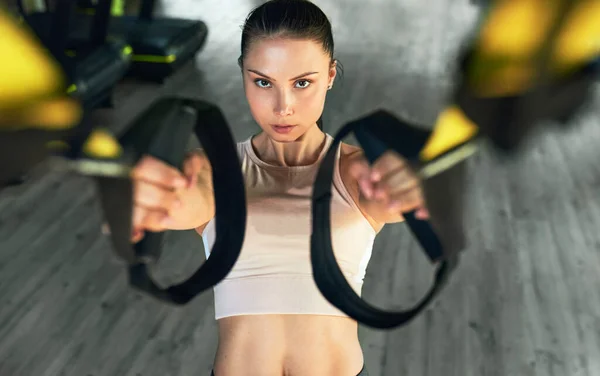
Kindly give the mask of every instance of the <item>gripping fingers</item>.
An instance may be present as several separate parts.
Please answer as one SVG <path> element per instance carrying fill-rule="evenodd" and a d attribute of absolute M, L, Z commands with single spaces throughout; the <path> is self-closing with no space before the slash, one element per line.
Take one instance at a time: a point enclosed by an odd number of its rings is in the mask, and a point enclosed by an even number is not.
<path fill-rule="evenodd" d="M 204 159 L 199 156 L 197 152 L 190 152 L 186 157 L 183 164 L 183 173 L 188 180 L 188 187 L 196 186 L 198 182 L 198 175 L 202 170 L 205 163 Z"/>
<path fill-rule="evenodd" d="M 132 223 L 132 241 L 137 242 L 143 237 L 143 231 L 147 230 L 155 232 L 165 231 L 168 225 L 169 213 L 182 205 L 175 191 L 165 189 L 161 187 L 142 181 L 134 181 L 134 203 Z"/>
<path fill-rule="evenodd" d="M 407 191 L 418 189 L 419 183 L 417 179 L 407 167 L 402 167 L 397 170 L 391 172 L 376 184 L 375 193 L 375 198 L 378 200 L 387 202 L 394 196 L 398 196 Z"/>
<path fill-rule="evenodd" d="M 168 218 L 168 213 L 162 210 L 158 209 L 159 210 L 136 205 L 133 211 L 133 234 L 139 231 L 146 230 L 156 232 L 165 231 L 166 229 L 165 222 Z"/>
<path fill-rule="evenodd" d="M 204 157 L 200 155 L 197 151 L 193 151 L 188 153 L 184 161 L 183 166 L 184 174 L 199 173 L 205 166 L 206 162 Z"/>
<path fill-rule="evenodd" d="M 367 161 L 364 157 L 360 156 L 361 157 L 354 157 L 349 167 L 349 173 L 358 183 L 360 191 L 364 194 L 367 199 L 372 199 L 373 195 L 373 186 L 372 182 L 370 178 L 370 167 Z"/>
<path fill-rule="evenodd" d="M 391 173 L 385 177 L 384 184 L 389 187 L 389 191 L 392 195 L 398 192 L 407 191 L 413 189 L 418 188 L 420 182 L 412 172 L 410 168 L 406 167 L 403 167 Z"/>
<path fill-rule="evenodd" d="M 188 180 L 175 168 L 164 163 L 157 159 L 146 156 L 139 161 L 132 173 L 134 206 L 132 216 L 132 228 L 131 241 L 136 242 L 142 239 L 145 231 L 161 232 L 167 229 L 167 221 L 171 212 L 182 206 L 177 192 L 188 185 Z"/>
<path fill-rule="evenodd" d="M 163 188 L 144 181 L 134 181 L 134 202 L 136 206 L 138 205 L 153 209 L 158 209 L 168 213 L 169 212 L 178 208 L 181 206 L 181 202 L 178 197 L 176 191 Z"/>
<path fill-rule="evenodd" d="M 168 165 L 157 159 L 149 156 L 144 156 L 137 164 L 132 173 L 133 180 L 144 181 L 170 189 L 184 188 L 189 185 L 187 179 L 182 175 L 180 171 L 173 167 Z"/>
<path fill-rule="evenodd" d="M 420 187 L 417 187 L 404 191 L 397 192 L 390 195 L 390 202 L 387 209 L 391 212 L 407 212 L 418 209 L 423 208 L 425 204 L 422 192 L 419 188 Z"/>

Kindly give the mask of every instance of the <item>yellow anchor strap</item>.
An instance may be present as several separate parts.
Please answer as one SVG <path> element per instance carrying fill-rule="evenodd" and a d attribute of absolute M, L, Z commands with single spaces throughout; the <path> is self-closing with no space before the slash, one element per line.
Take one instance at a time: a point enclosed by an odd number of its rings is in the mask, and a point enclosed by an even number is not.
<path fill-rule="evenodd" d="M 591 61 L 600 53 L 600 1 L 596 0 L 497 0 L 490 8 L 487 16 L 483 22 L 476 42 L 472 64 L 469 68 L 469 82 L 472 88 L 478 95 L 490 97 L 512 95 L 522 93 L 535 84 L 535 80 L 537 76 L 536 55 L 550 36 L 551 31 L 558 21 L 567 3 L 574 2 L 551 46 L 550 63 L 550 73 L 557 76 L 567 74 Z"/>
<path fill-rule="evenodd" d="M 80 106 L 72 99 L 65 95 L 65 77 L 59 65 L 51 56 L 27 27 L 16 20 L 8 13 L 0 7 L 0 59 L 3 63 L 0 72 L 0 129 L 38 128 L 52 130 L 63 130 L 77 125 L 82 114 Z"/>
<path fill-rule="evenodd" d="M 431 161 L 439 156 L 452 149 L 467 142 L 477 136 L 479 127 L 469 119 L 459 107 L 455 106 L 450 106 L 440 113 L 438 117 L 432 133 L 424 147 L 420 152 L 420 159 L 425 162 Z"/>
<path fill-rule="evenodd" d="M 481 32 L 475 46 L 475 58 L 468 74 L 472 90 L 483 97 L 498 97 L 506 95 L 518 95 L 534 84 L 533 80 L 537 77 L 533 61 L 537 53 L 557 19 L 558 13 L 568 0 L 498 0 L 492 7 L 481 28 Z M 550 69 L 552 74 L 564 74 L 581 67 L 600 54 L 600 0 L 575 0 L 573 7 L 562 26 L 552 48 Z M 420 153 L 421 161 L 430 161 L 450 150 L 471 140 L 478 134 L 478 126 L 471 121 L 459 107 L 451 105 L 439 114 L 430 138 Z"/>
<path fill-rule="evenodd" d="M 115 159 L 121 156 L 123 153 L 122 147 L 112 133 L 105 129 L 97 128 L 89 136 L 83 146 L 83 151 L 87 156 L 99 159 Z"/>

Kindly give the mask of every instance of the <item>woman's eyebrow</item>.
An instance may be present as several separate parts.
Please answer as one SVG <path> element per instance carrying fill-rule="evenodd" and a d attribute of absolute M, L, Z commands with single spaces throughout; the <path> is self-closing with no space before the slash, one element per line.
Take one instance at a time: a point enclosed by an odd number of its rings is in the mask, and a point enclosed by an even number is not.
<path fill-rule="evenodd" d="M 263 73 L 257 70 L 251 69 L 247 69 L 247 71 L 251 72 L 270 80 L 275 81 L 277 81 Z M 306 72 L 302 74 L 295 77 L 289 80 L 291 81 L 299 79 L 309 75 L 311 75 L 319 73 L 320 72 Z"/>

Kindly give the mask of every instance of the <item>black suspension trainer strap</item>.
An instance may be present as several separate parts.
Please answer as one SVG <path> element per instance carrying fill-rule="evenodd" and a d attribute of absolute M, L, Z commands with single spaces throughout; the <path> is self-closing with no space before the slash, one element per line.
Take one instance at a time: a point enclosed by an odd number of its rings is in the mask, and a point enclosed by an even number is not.
<path fill-rule="evenodd" d="M 210 257 L 193 275 L 183 282 L 166 288 L 160 287 L 150 276 L 149 265 L 157 263 L 161 254 L 165 232 L 147 232 L 142 240 L 133 246 L 130 242 L 132 210 L 132 184 L 129 174 L 130 170 L 126 164 L 114 164 L 111 172 L 111 161 L 104 165 L 102 161 L 91 161 L 87 166 L 80 162 L 80 171 L 96 176 L 106 220 L 110 228 L 113 246 L 117 257 L 128 264 L 129 280 L 130 285 L 162 301 L 180 305 L 187 303 L 200 293 L 212 287 L 225 278 L 236 262 L 244 240 L 246 221 L 246 200 L 244 183 L 235 143 L 222 113 L 218 108 L 205 102 L 176 98 L 163 98 L 152 105 L 136 119 L 119 141 L 123 148 L 125 158 L 136 162 L 144 155 L 152 156 L 174 166 L 181 166 L 191 134 L 195 133 L 212 166 L 215 200 L 216 239 Z"/>
<path fill-rule="evenodd" d="M 313 231 L 311 237 L 311 259 L 315 281 L 320 290 L 327 300 L 354 319 L 363 324 L 376 328 L 390 328 L 405 324 L 420 313 L 441 290 L 448 280 L 450 273 L 457 265 L 459 252 L 464 248 L 464 232 L 462 220 L 464 184 L 464 166 L 461 162 L 475 150 L 475 146 L 470 141 L 440 156 L 429 164 L 423 166 L 419 160 L 419 153 L 428 139 L 430 132 L 408 125 L 386 111 L 378 111 L 345 125 L 337 134 L 321 164 L 315 182 L 312 199 L 313 211 Z M 431 263 L 437 265 L 434 282 L 426 295 L 415 307 L 405 311 L 389 312 L 381 310 L 369 304 L 360 298 L 349 285 L 336 260 L 331 243 L 331 187 L 337 146 L 350 132 L 354 133 L 371 164 L 388 150 L 394 150 L 408 160 L 420 176 L 424 177 L 423 190 L 430 214 L 431 220 L 425 221 L 417 219 L 414 212 L 405 213 L 404 218 L 410 230 L 419 243 Z M 436 169 L 444 169 L 444 172 L 436 173 Z"/>
<path fill-rule="evenodd" d="M 34 166 L 53 154 L 69 168 L 96 179 L 105 218 L 110 230 L 112 243 L 116 256 L 127 264 L 130 285 L 162 301 L 178 304 L 185 304 L 198 294 L 215 285 L 227 275 L 237 260 L 244 240 L 246 221 L 246 199 L 244 182 L 235 142 L 223 114 L 216 106 L 202 101 L 179 98 L 163 98 L 154 103 L 128 126 L 126 133 L 118 139 L 106 130 L 91 126 L 80 103 L 66 95 L 66 76 L 60 65 L 39 44 L 32 32 L 19 26 L 17 22 L 0 7 L 0 27 L 4 34 L 0 42 L 0 55 L 14 62 L 9 69 L 1 71 L 0 110 L 0 188 L 10 185 Z M 145 155 L 153 156 L 171 165 L 181 167 L 189 140 L 194 133 L 211 163 L 215 200 L 216 239 L 210 257 L 193 275 L 184 282 L 165 288 L 160 287 L 150 276 L 149 265 L 157 262 L 162 251 L 164 233 L 146 233 L 142 241 L 134 245 L 130 243 L 133 202 L 133 184 L 130 174 L 136 163 Z M 71 137 L 74 130 L 82 129 L 80 137 Z M 35 80 L 27 80 L 32 72 L 36 72 Z"/>

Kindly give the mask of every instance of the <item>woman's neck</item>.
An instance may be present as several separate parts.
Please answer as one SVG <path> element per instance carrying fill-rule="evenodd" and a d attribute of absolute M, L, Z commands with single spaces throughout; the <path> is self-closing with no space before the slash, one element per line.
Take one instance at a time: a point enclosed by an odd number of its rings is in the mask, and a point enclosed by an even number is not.
<path fill-rule="evenodd" d="M 294 141 L 288 142 L 281 142 L 271 139 L 264 131 L 254 138 L 252 142 L 255 152 L 261 160 L 269 164 L 288 167 L 295 166 L 306 166 L 316 163 L 325 145 L 326 137 L 325 133 L 316 125 L 308 129 L 306 133 Z"/>

